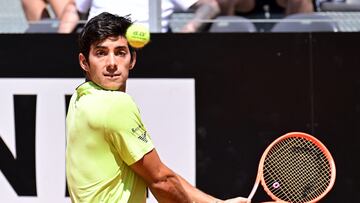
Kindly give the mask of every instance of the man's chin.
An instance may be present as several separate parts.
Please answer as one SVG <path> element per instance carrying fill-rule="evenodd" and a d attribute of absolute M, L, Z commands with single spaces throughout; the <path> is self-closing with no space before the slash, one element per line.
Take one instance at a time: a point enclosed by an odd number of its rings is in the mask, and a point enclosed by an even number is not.
<path fill-rule="evenodd" d="M 104 87 L 104 89 L 113 91 L 117 91 L 121 89 L 121 87 L 119 86 L 108 86 Z"/>
<path fill-rule="evenodd" d="M 117 84 L 104 84 L 100 85 L 102 88 L 106 90 L 117 91 L 121 89 L 121 85 Z"/>
<path fill-rule="evenodd" d="M 107 90 L 113 91 L 117 91 L 121 88 L 115 87 L 110 87 L 108 88 L 104 88 Z"/>
<path fill-rule="evenodd" d="M 109 81 L 104 80 L 100 81 L 93 81 L 102 88 L 106 90 L 117 91 L 124 91 L 125 89 L 125 87 L 126 83 L 115 81 Z"/>

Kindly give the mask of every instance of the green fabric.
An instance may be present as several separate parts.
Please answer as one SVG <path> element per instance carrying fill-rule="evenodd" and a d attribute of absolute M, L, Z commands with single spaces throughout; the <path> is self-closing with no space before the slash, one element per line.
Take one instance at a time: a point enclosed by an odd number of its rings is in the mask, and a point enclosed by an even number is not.
<path fill-rule="evenodd" d="M 132 171 L 129 166 L 139 160 L 154 148 L 153 144 L 141 120 L 138 108 L 129 95 L 123 92 L 105 90 L 91 82 L 86 82 L 78 87 L 71 99 L 66 120 L 67 132 L 66 167 L 68 186 L 72 202 L 97 203 L 101 202 L 118 203 L 138 203 L 145 202 L 146 198 L 146 186 L 143 180 Z"/>

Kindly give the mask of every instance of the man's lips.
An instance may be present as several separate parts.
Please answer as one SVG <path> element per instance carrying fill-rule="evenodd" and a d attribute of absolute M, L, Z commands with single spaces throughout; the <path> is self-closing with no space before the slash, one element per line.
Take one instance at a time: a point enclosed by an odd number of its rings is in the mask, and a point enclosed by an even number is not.
<path fill-rule="evenodd" d="M 111 78 L 118 77 L 122 74 L 104 74 L 105 77 L 110 77 Z"/>

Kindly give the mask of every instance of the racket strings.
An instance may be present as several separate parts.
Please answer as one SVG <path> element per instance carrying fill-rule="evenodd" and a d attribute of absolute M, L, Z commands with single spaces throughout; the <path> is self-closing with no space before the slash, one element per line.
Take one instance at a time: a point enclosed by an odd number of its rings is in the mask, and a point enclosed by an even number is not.
<path fill-rule="evenodd" d="M 298 173 L 299 174 L 290 173 L 286 173 L 284 177 L 282 181 L 282 182 L 286 182 L 293 181 L 293 184 L 291 185 L 294 185 L 294 181 L 296 182 L 300 181 L 300 180 L 303 175 L 304 174 Z M 282 191 L 287 198 L 288 199 L 290 199 L 291 195 L 291 191 L 292 192 L 288 186 L 288 185 L 281 184 L 284 186 L 284 190 Z M 302 166 L 303 165 L 299 165 L 298 162 L 293 162 L 294 159 L 290 159 L 290 163 L 289 161 L 286 166 L 292 168 L 298 168 Z M 280 183 L 279 182 L 275 182 L 273 186 L 275 188 L 279 187 L 280 185 Z M 281 178 L 272 176 L 273 179 L 280 179 L 281 181 Z M 311 177 L 310 175 L 308 180 L 306 180 L 308 183 L 310 178 L 311 180 Z M 284 170 L 287 172 L 289 172 L 289 170 Z M 299 170 L 302 171 L 304 171 L 304 169 Z"/>
<path fill-rule="evenodd" d="M 331 176 L 331 170 L 330 165 L 326 157 L 320 148 L 313 143 L 303 138 L 292 137 L 283 140 L 275 145 L 273 147 L 268 153 L 265 159 L 263 173 L 266 186 L 272 193 L 280 199 L 290 202 L 306 202 L 314 199 L 325 191 L 330 182 Z"/>
<path fill-rule="evenodd" d="M 291 178 L 297 183 L 302 180 L 303 182 L 307 183 L 304 187 L 302 193 L 302 195 L 303 197 L 310 196 L 310 190 L 313 186 L 318 177 L 317 176 L 319 171 L 314 170 L 314 171 L 311 175 L 311 173 L 306 176 L 303 175 L 307 175 L 302 172 L 308 172 L 307 168 L 303 168 L 304 165 L 302 164 L 304 157 L 301 157 L 304 153 L 301 151 L 313 153 L 310 155 L 312 156 L 316 155 L 319 153 L 312 154 L 315 152 L 307 149 L 309 148 L 303 148 L 293 147 L 292 150 L 297 153 L 303 153 L 299 156 L 301 163 L 300 161 L 300 165 L 298 165 L 298 162 L 294 162 L 295 164 L 291 163 L 293 162 L 288 163 L 288 165 L 294 168 L 294 167 L 298 169 L 300 173 L 287 174 L 289 175 L 293 175 L 289 177 L 291 181 Z M 310 168 L 314 168 L 315 166 L 310 164 L 309 166 Z M 317 162 L 309 162 L 313 164 Z M 291 161 L 294 161 L 294 159 L 291 159 Z M 294 174 L 298 176 L 296 176 L 294 178 Z M 318 159 L 318 158 L 319 157 L 315 158 Z M 302 185 L 299 186 L 302 187 Z"/>

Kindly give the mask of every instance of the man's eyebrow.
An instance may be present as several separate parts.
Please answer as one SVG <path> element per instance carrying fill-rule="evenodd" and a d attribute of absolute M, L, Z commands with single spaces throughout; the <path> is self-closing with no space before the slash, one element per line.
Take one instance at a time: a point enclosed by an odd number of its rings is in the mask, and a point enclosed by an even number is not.
<path fill-rule="evenodd" d="M 93 48 L 98 49 L 107 49 L 108 47 L 107 46 L 97 45 Z M 119 46 L 115 47 L 115 49 L 125 49 L 128 47 L 126 46 Z"/>
<path fill-rule="evenodd" d="M 126 46 L 119 46 L 115 47 L 115 49 L 126 49 L 128 47 Z"/>
<path fill-rule="evenodd" d="M 96 49 L 108 48 L 106 46 L 98 45 L 94 46 L 95 50 Z"/>

